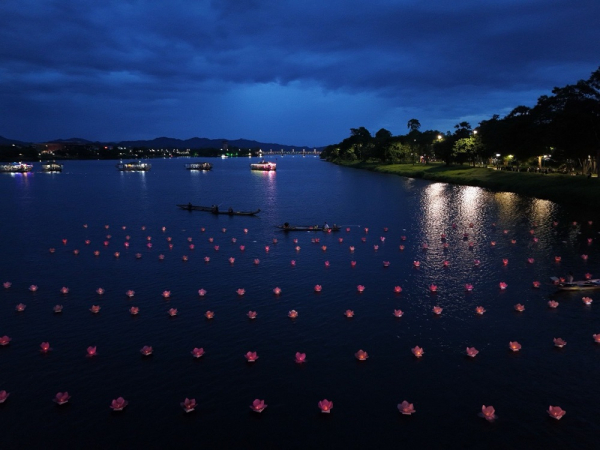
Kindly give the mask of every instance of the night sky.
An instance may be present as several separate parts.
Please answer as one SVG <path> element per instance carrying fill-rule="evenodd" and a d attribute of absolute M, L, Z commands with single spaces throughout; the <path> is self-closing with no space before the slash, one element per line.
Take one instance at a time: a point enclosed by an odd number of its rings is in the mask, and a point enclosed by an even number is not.
<path fill-rule="evenodd" d="M 350 135 L 350 128 L 366 127 L 373 134 L 382 127 L 396 134 L 406 134 L 408 119 L 417 118 L 425 129 L 452 130 L 456 123 L 468 120 L 473 126 L 497 113 L 502 117 L 519 105 L 534 106 L 539 95 L 550 94 L 553 88 L 585 79 L 600 66 L 600 0 L 318 0 L 185 0 L 0 0 L 0 136 L 32 142 L 77 137 L 93 140 L 151 139 L 160 135 L 184 139 L 195 137 L 236 139 L 241 138 L 299 146 L 321 146 L 339 142 Z"/>

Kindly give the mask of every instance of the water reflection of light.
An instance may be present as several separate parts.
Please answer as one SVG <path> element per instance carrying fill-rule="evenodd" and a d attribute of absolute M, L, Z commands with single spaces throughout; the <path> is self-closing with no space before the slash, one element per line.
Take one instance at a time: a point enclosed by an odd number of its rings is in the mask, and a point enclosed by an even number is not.
<path fill-rule="evenodd" d="M 553 202 L 546 200 L 542 200 L 534 198 L 532 201 L 531 210 L 531 215 L 533 220 L 538 223 L 549 223 L 551 215 L 554 211 L 555 205 Z"/>
<path fill-rule="evenodd" d="M 478 187 L 464 186 L 461 190 L 460 196 L 461 200 L 461 206 L 460 210 L 461 214 L 460 220 L 465 223 L 474 221 L 479 215 L 480 211 L 483 206 L 483 190 Z"/>
<path fill-rule="evenodd" d="M 431 242 L 435 239 L 439 239 L 440 236 L 444 231 L 448 221 L 449 196 L 446 192 L 448 185 L 443 183 L 435 183 L 426 187 L 422 199 L 422 221 L 421 228 L 423 232 L 423 238 L 427 241 Z"/>

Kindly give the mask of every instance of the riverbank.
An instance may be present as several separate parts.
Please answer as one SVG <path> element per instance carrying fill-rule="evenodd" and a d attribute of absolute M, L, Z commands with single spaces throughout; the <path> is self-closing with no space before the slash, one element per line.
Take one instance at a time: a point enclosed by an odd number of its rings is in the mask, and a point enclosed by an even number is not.
<path fill-rule="evenodd" d="M 464 165 L 448 166 L 441 164 L 393 164 L 387 165 L 378 163 L 334 161 L 339 165 L 414 178 L 420 178 L 428 180 L 456 184 L 482 187 L 497 192 L 513 192 L 519 194 L 553 201 L 560 204 L 587 208 L 600 208 L 600 181 L 597 177 L 575 176 L 555 173 L 547 174 L 523 172 L 500 171 L 492 168 L 473 167 Z"/>

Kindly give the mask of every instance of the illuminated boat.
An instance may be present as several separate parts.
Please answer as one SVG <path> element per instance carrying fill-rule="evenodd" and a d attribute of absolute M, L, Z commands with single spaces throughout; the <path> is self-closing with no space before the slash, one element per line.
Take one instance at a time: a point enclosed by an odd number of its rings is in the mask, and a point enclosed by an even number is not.
<path fill-rule="evenodd" d="M 227 210 L 219 210 L 218 206 L 207 206 L 193 205 L 190 203 L 186 204 L 181 204 L 175 205 L 182 209 L 190 211 L 199 211 L 210 212 L 214 214 L 229 215 L 237 215 L 252 216 L 257 214 L 262 210 L 258 209 L 253 211 L 235 211 L 230 208 Z"/>
<path fill-rule="evenodd" d="M 600 279 L 594 279 L 586 280 L 574 281 L 570 283 L 565 281 L 566 282 L 561 282 L 560 278 L 552 277 L 550 278 L 556 286 L 558 290 L 565 291 L 593 290 L 600 289 Z"/>
<path fill-rule="evenodd" d="M 151 164 L 147 163 L 144 163 L 140 161 L 134 162 L 136 161 L 124 163 L 121 161 L 120 163 L 115 166 L 121 171 L 149 171 L 151 168 Z"/>
<path fill-rule="evenodd" d="M 188 170 L 196 170 L 207 171 L 212 169 L 212 164 L 211 164 L 207 162 L 196 162 L 198 163 L 193 163 L 185 164 L 185 168 Z"/>
<path fill-rule="evenodd" d="M 20 162 L 12 162 L 14 163 L 0 165 L 0 172 L 20 173 L 29 172 L 33 171 L 33 165 Z"/>
<path fill-rule="evenodd" d="M 61 172 L 63 168 L 63 164 L 59 164 L 54 161 L 48 161 L 43 163 L 42 164 L 42 170 L 45 172 Z"/>
<path fill-rule="evenodd" d="M 261 162 L 255 163 L 250 164 L 250 166 L 251 170 L 266 171 L 275 171 L 276 169 L 276 163 L 263 160 Z"/>
<path fill-rule="evenodd" d="M 323 231 L 328 232 L 339 231 L 342 227 L 334 225 L 333 226 L 326 228 L 323 226 L 316 225 L 314 226 L 294 226 L 287 224 L 275 226 L 283 231 Z"/>

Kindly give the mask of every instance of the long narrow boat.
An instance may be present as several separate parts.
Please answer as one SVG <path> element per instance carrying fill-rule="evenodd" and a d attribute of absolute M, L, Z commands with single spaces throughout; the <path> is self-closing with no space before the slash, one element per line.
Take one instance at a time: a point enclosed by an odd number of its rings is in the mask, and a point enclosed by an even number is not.
<path fill-rule="evenodd" d="M 561 282 L 560 278 L 552 277 L 551 278 L 558 290 L 564 291 L 568 291 L 591 290 L 600 289 L 600 279 L 594 279 L 586 280 L 574 281 L 570 283 L 566 282 Z"/>
<path fill-rule="evenodd" d="M 230 209 L 228 210 L 220 210 L 212 206 L 204 206 L 188 204 L 179 204 L 175 205 L 182 209 L 190 211 L 200 211 L 209 212 L 214 214 L 225 215 L 232 215 L 253 216 L 257 214 L 262 210 L 258 209 L 253 211 L 235 211 Z"/>
<path fill-rule="evenodd" d="M 283 224 L 285 225 L 281 225 L 275 226 L 283 231 L 320 231 L 329 232 L 338 231 L 342 228 L 334 225 L 328 228 L 323 228 L 325 227 L 316 225 L 314 226 L 292 226 Z"/>
<path fill-rule="evenodd" d="M 61 164 L 56 163 L 56 161 L 49 161 L 42 163 L 42 170 L 45 172 L 61 172 L 63 169 L 63 165 Z"/>
<path fill-rule="evenodd" d="M 144 163 L 140 161 L 133 161 L 125 163 L 121 161 L 115 166 L 121 171 L 149 171 L 151 168 L 151 164 L 147 163 Z"/>
<path fill-rule="evenodd" d="M 207 171 L 212 169 L 212 164 L 211 164 L 207 162 L 196 162 L 198 163 L 193 163 L 185 164 L 185 168 L 188 170 L 194 170 Z"/>

